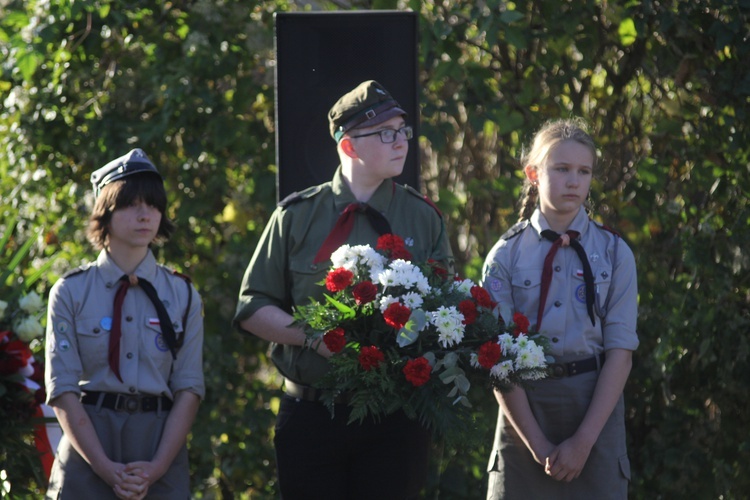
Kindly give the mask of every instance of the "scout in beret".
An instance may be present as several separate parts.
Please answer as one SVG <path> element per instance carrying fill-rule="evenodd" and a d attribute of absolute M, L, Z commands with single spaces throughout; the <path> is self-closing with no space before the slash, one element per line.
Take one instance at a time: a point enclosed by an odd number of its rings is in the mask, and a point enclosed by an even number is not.
<path fill-rule="evenodd" d="M 327 371 L 331 354 L 323 342 L 309 343 L 302 329 L 293 325 L 293 307 L 322 299 L 325 289 L 320 285 L 331 265 L 330 254 L 343 244 L 375 246 L 381 234 L 397 234 L 406 241 L 415 261 L 436 260 L 452 268 L 452 254 L 441 215 L 418 191 L 393 182 L 403 170 L 413 132 L 404 109 L 379 82 L 367 79 L 333 102 L 328 114 L 329 132 L 335 141 L 340 163 L 331 181 L 295 193 L 280 202 L 267 225 L 245 272 L 234 321 L 236 327 L 272 343 L 272 360 L 285 379 L 285 391 L 280 404 L 275 441 L 279 486 L 283 499 L 326 498 L 418 498 L 427 476 L 431 434 L 400 411 L 376 421 L 349 424 L 345 397 L 333 417 L 320 400 L 320 392 L 314 386 Z"/>
<path fill-rule="evenodd" d="M 96 200 L 88 223 L 87 236 L 99 253 L 97 260 L 69 272 L 56 282 L 50 292 L 47 326 L 45 380 L 48 404 L 54 409 L 64 433 L 58 448 L 47 491 L 47 498 L 69 499 L 162 498 L 190 498 L 190 479 L 185 442 L 205 391 L 202 366 L 203 323 L 201 298 L 188 279 L 157 263 L 150 246 L 153 241 L 169 238 L 176 227 L 166 216 L 167 198 L 162 177 L 142 149 L 135 149 L 97 169 L 90 177 Z"/>

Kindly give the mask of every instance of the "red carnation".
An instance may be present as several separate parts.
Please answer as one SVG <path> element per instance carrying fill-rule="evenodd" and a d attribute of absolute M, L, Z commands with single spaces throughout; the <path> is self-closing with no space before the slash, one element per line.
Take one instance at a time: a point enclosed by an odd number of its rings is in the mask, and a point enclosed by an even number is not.
<path fill-rule="evenodd" d="M 1 350 L 4 354 L 0 359 L 0 375 L 10 375 L 14 374 L 27 365 L 32 357 L 32 353 L 27 344 L 20 340 L 14 340 L 4 344 Z"/>
<path fill-rule="evenodd" d="M 427 359 L 423 357 L 420 357 L 415 359 L 407 361 L 407 362 L 403 369 L 403 372 L 406 378 L 413 386 L 418 387 L 423 385 L 429 381 L 432 368 Z"/>
<path fill-rule="evenodd" d="M 430 267 L 434 275 L 442 279 L 446 279 L 448 276 L 448 271 L 446 267 L 440 262 L 434 259 L 428 259 L 427 263 Z"/>
<path fill-rule="evenodd" d="M 484 368 L 490 370 L 499 360 L 502 352 L 501 347 L 497 342 L 489 341 L 480 346 L 478 353 L 478 363 Z"/>
<path fill-rule="evenodd" d="M 387 253 L 396 250 L 405 248 L 405 244 L 403 239 L 399 236 L 394 234 L 384 234 L 378 238 L 376 246 L 376 250 L 380 250 Z"/>
<path fill-rule="evenodd" d="M 391 251 L 390 257 L 394 260 L 401 259 L 409 262 L 412 258 L 412 254 L 405 248 L 398 248 L 400 249 L 395 249 Z"/>
<path fill-rule="evenodd" d="M 402 328 L 408 321 L 412 311 L 409 308 L 398 302 L 394 302 L 389 305 L 383 314 L 385 320 L 388 325 L 396 329 Z"/>
<path fill-rule="evenodd" d="M 335 354 L 341 352 L 346 344 L 345 333 L 342 327 L 337 327 L 325 333 L 323 337 L 323 341 L 326 346 L 330 352 Z"/>
<path fill-rule="evenodd" d="M 476 285 L 471 287 L 470 292 L 472 297 L 477 301 L 478 305 L 485 308 L 492 309 L 495 304 L 492 300 L 488 292 L 483 288 Z"/>
<path fill-rule="evenodd" d="M 338 292 L 347 288 L 352 283 L 354 274 L 352 272 L 342 267 L 341 267 L 331 271 L 330 271 L 326 277 L 326 288 L 332 292 Z"/>
<path fill-rule="evenodd" d="M 369 371 L 374 368 L 377 368 L 384 359 L 384 354 L 375 346 L 366 346 L 361 349 L 358 359 L 361 366 L 365 371 Z"/>
<path fill-rule="evenodd" d="M 530 323 L 527 317 L 520 312 L 516 312 L 513 316 L 513 322 L 515 326 L 513 334 L 514 337 L 518 337 L 522 333 L 528 333 Z"/>
<path fill-rule="evenodd" d="M 463 314 L 464 318 L 463 324 L 467 325 L 471 325 L 477 320 L 478 312 L 475 303 L 471 300 L 467 299 L 462 301 L 458 305 L 458 310 Z"/>
<path fill-rule="evenodd" d="M 364 281 L 357 284 L 352 290 L 352 294 L 355 299 L 357 305 L 362 305 L 371 302 L 376 298 L 377 294 L 377 287 L 370 281 Z"/>

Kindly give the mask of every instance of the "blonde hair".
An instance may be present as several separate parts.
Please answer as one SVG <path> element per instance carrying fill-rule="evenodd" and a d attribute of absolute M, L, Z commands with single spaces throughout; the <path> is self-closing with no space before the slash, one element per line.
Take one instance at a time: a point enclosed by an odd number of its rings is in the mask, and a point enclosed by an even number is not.
<path fill-rule="evenodd" d="M 522 167 L 530 166 L 535 169 L 542 165 L 553 148 L 564 141 L 573 140 L 587 147 L 591 151 L 594 162 L 592 166 L 596 167 L 597 148 L 592 138 L 587 131 L 588 127 L 585 121 L 580 118 L 570 118 L 568 119 L 558 119 L 547 121 L 535 135 L 529 148 L 524 150 L 520 160 Z M 520 199 L 520 215 L 519 220 L 529 219 L 538 204 L 538 189 L 526 177 Z"/>

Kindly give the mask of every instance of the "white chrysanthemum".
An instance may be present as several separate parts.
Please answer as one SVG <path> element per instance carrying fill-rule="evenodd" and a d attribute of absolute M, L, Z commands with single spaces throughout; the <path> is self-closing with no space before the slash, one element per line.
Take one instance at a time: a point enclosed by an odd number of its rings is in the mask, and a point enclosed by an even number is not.
<path fill-rule="evenodd" d="M 408 292 L 401 297 L 402 303 L 412 310 L 417 309 L 422 306 L 423 302 L 422 296 L 417 293 L 413 292 Z"/>
<path fill-rule="evenodd" d="M 430 287 L 428 280 L 424 275 L 420 272 L 418 277 L 415 279 L 414 284 L 417 289 L 422 295 L 426 295 L 432 291 L 432 287 Z"/>
<path fill-rule="evenodd" d="M 514 339 L 512 335 L 507 333 L 503 333 L 498 336 L 498 343 L 501 347 L 502 353 L 511 353 L 513 348 L 514 343 Z"/>
<path fill-rule="evenodd" d="M 44 329 L 37 318 L 30 316 L 21 320 L 14 325 L 14 329 L 19 338 L 25 342 L 29 342 L 35 338 L 42 336 L 44 333 Z"/>
<path fill-rule="evenodd" d="M 514 343 L 511 347 L 510 352 L 517 355 L 522 351 L 527 349 L 530 342 L 526 334 L 519 334 L 517 338 L 515 339 Z"/>
<path fill-rule="evenodd" d="M 377 282 L 382 285 L 386 289 L 392 287 L 397 286 L 398 282 L 398 277 L 395 271 L 391 269 L 383 269 L 377 276 Z"/>
<path fill-rule="evenodd" d="M 518 350 L 516 361 L 516 369 L 533 368 L 538 368 L 544 365 L 545 359 L 543 348 L 532 341 L 528 340 L 523 348 Z"/>
<path fill-rule="evenodd" d="M 42 308 L 43 303 L 41 298 L 36 292 L 32 291 L 20 299 L 19 300 L 18 304 L 21 309 L 30 314 L 36 313 L 38 311 Z"/>
<path fill-rule="evenodd" d="M 439 335 L 438 341 L 444 348 L 449 347 L 459 343 L 463 340 L 465 324 L 463 324 L 464 318 L 463 314 L 453 306 L 448 307 L 442 306 L 436 311 L 429 313 L 429 321 L 437 328 Z"/>
<path fill-rule="evenodd" d="M 513 371 L 513 363 L 508 360 L 499 363 L 494 366 L 490 369 L 490 375 L 502 381 L 507 381 Z"/>
<path fill-rule="evenodd" d="M 384 257 L 373 249 L 368 245 L 359 245 L 353 246 L 347 245 L 343 245 L 332 253 L 331 258 L 332 264 L 334 268 L 342 267 L 352 272 L 357 273 L 363 267 L 367 269 L 371 279 L 374 281 L 374 276 L 382 270 L 386 261 Z"/>
<path fill-rule="evenodd" d="M 390 295 L 385 295 L 380 298 L 379 304 L 379 308 L 382 314 L 383 314 L 390 304 L 394 303 L 399 302 L 399 299 Z"/>
<path fill-rule="evenodd" d="M 456 289 L 462 292 L 465 296 L 470 296 L 470 290 L 476 284 L 472 280 L 468 279 L 464 279 L 460 281 L 454 281 L 453 286 Z"/>
<path fill-rule="evenodd" d="M 473 352 L 470 355 L 470 364 L 473 368 L 477 369 L 481 369 L 482 368 L 478 361 L 479 357 L 477 353 Z"/>

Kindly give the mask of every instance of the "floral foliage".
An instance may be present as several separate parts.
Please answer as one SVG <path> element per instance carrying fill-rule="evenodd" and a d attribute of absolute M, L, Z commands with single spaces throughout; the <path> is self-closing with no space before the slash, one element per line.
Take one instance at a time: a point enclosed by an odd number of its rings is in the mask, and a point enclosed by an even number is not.
<path fill-rule="evenodd" d="M 379 417 L 401 410 L 439 435 L 449 437 L 465 428 L 461 423 L 471 415 L 469 393 L 473 382 L 478 382 L 482 389 L 474 391 L 480 398 L 489 397 L 489 387 L 505 390 L 526 380 L 544 378 L 547 360 L 540 337 L 528 335 L 528 319 L 517 313 L 507 325 L 499 311 L 503 308 L 492 301 L 488 292 L 470 280 L 450 276 L 445 267 L 434 261 L 418 264 L 408 261 L 411 257 L 401 238 L 395 235 L 385 235 L 380 238 L 375 249 L 367 245 L 341 247 L 331 255 L 332 267 L 322 284 L 329 291 L 324 300 L 296 307 L 294 323 L 303 327 L 314 348 L 321 340 L 332 353 L 330 370 L 317 384 L 330 411 L 335 412 L 334 400 L 348 399 L 350 409 L 349 423 Z"/>

